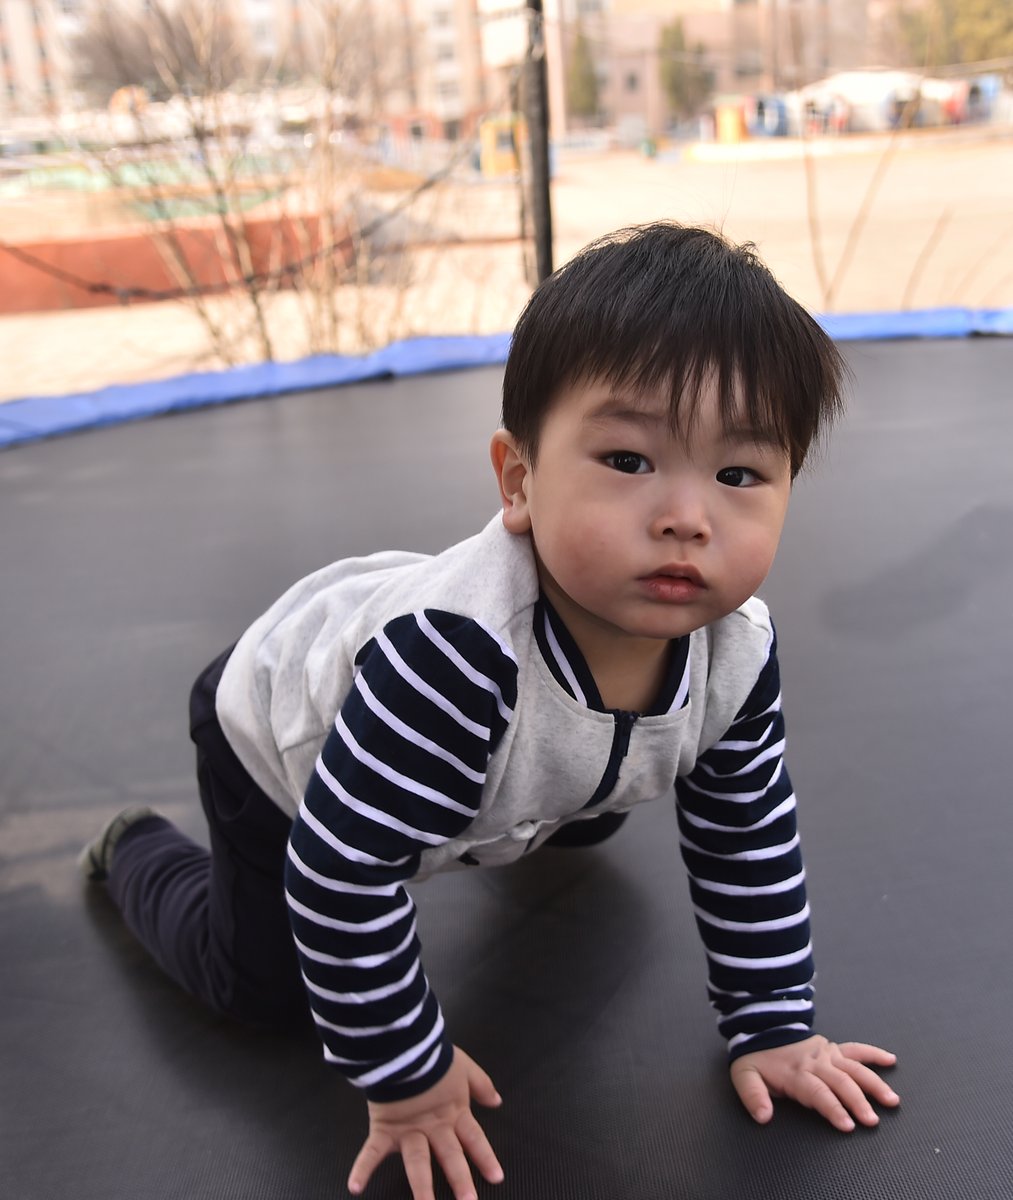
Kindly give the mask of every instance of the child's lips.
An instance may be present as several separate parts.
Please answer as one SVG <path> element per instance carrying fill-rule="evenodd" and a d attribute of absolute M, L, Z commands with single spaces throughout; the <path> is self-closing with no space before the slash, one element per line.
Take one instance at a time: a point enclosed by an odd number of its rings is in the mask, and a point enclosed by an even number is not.
<path fill-rule="evenodd" d="M 703 576 L 696 568 L 688 564 L 675 564 L 661 569 L 641 578 L 641 582 L 652 597 L 659 600 L 673 602 L 684 602 L 696 599 L 706 588 Z"/>

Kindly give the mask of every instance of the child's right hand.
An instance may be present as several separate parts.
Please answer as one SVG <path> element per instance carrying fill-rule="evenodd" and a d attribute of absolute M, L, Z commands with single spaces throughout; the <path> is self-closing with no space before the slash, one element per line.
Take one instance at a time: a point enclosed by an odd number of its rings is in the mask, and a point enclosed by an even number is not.
<path fill-rule="evenodd" d="M 414 1200 L 434 1200 L 432 1156 L 439 1162 L 457 1200 L 477 1200 L 466 1154 L 489 1183 L 501 1183 L 504 1174 L 491 1146 L 471 1110 L 472 1099 L 488 1107 L 498 1107 L 502 1101 L 488 1075 L 466 1053 L 455 1047 L 453 1062 L 448 1072 L 434 1087 L 409 1099 L 387 1103 L 369 1102 L 370 1132 L 354 1163 L 348 1179 L 348 1190 L 354 1195 L 361 1194 L 379 1163 L 396 1150 L 401 1154 Z"/>

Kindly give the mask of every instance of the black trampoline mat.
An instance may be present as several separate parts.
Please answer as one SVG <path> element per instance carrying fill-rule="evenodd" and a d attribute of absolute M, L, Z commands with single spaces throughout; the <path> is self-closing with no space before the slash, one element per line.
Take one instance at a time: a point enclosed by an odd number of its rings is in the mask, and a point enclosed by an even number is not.
<path fill-rule="evenodd" d="M 1013 653 L 1013 340 L 850 345 L 846 350 L 857 379 L 849 415 L 822 464 L 798 485 L 779 560 L 763 591 L 777 621 L 789 741 L 814 912 L 819 1030 L 834 1038 L 876 1041 L 900 1055 L 891 1079 L 904 1102 L 874 1130 L 842 1135 L 805 1110 L 779 1103 L 772 1125 L 755 1127 L 734 1098 L 705 991 L 703 955 L 692 921 L 671 806 L 639 808 L 614 840 L 592 851 L 545 851 L 508 870 L 454 874 L 416 887 L 427 967 L 454 1038 L 491 1073 L 506 1103 L 482 1120 L 506 1169 L 506 1183 L 478 1191 L 508 1200 L 851 1200 L 1013 1197 L 1013 1121 L 1008 1100 L 1013 1054 L 1008 1011 L 1013 988 L 1013 805 L 1006 770 Z M 185 710 L 191 677 L 292 581 L 334 557 L 389 548 L 436 550 L 478 529 L 497 504 L 485 445 L 497 419 L 500 369 L 487 369 L 363 385 L 180 415 L 26 446 L 0 454 L 0 737 L 2 1072 L 0 1195 L 5 1200 L 160 1200 L 164 1198 L 311 1200 L 338 1197 L 366 1126 L 362 1099 L 323 1065 L 314 1040 L 264 1037 L 228 1026 L 177 993 L 124 931 L 102 892 L 79 883 L 74 857 L 103 821 L 126 804 L 150 804 L 202 839 Z M 366 1196 L 407 1197 L 398 1163 L 387 1164 Z"/>

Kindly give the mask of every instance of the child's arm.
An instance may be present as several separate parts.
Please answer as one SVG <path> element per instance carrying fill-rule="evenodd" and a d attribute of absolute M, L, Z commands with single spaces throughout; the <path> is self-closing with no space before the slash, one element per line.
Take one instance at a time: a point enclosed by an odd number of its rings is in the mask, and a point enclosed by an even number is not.
<path fill-rule="evenodd" d="M 371 1133 L 356 1168 L 356 1180 L 363 1186 L 380 1147 L 398 1145 L 419 1181 L 420 1129 L 426 1127 L 439 1161 L 459 1165 L 450 1145 L 464 1146 L 486 1174 L 496 1162 L 470 1114 L 469 1092 L 486 1101 L 492 1088 L 461 1067 L 469 1061 L 451 1046 L 438 1004 L 421 967 L 413 901 L 402 885 L 417 872 L 421 852 L 462 834 L 478 811 L 488 758 L 506 728 L 515 702 L 516 665 L 501 643 L 477 624 L 444 614 L 428 613 L 394 620 L 360 655 L 355 683 L 322 750 L 291 835 L 285 883 L 297 951 L 327 1061 L 337 1066 L 370 1101 Z M 391 1132 L 406 1115 L 420 1125 L 401 1142 Z"/>
<path fill-rule="evenodd" d="M 719 1014 L 719 1028 L 728 1040 L 733 1082 L 740 1097 L 757 1120 L 770 1119 L 770 1094 L 789 1096 L 819 1111 L 840 1128 L 847 1128 L 848 1109 L 866 1125 L 874 1115 L 865 1094 L 890 1105 L 897 1102 L 889 1088 L 867 1065 L 890 1066 L 894 1056 L 878 1048 L 850 1044 L 842 1048 L 813 1035 L 813 968 L 805 878 L 796 824 L 795 798 L 784 762 L 784 731 L 775 643 L 771 644 L 769 656 L 748 699 L 725 736 L 699 759 L 691 775 L 676 781 L 682 853 L 688 869 L 696 919 L 708 956 L 710 997 Z"/>

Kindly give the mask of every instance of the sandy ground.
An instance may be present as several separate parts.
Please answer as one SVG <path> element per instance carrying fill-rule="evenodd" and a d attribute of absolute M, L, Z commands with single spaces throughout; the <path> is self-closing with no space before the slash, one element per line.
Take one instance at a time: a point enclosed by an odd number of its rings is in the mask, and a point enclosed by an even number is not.
<path fill-rule="evenodd" d="M 594 237 L 626 224 L 664 218 L 717 225 L 735 240 L 752 240 L 785 286 L 813 311 L 870 311 L 943 306 L 1013 307 L 1013 130 L 856 141 L 804 155 L 800 147 L 782 143 L 775 148 L 750 146 L 702 160 L 685 156 L 650 160 L 631 152 L 563 157 L 552 189 L 557 265 Z M 224 365 L 210 347 L 205 326 L 187 306 L 171 303 L 0 318 L 0 399 L 88 391 L 111 383 L 140 381 Z M 519 243 L 496 242 L 424 251 L 415 258 L 411 285 L 395 289 L 376 283 L 347 291 L 339 306 L 340 348 L 347 353 L 410 334 L 488 332 L 509 329 L 528 294 Z M 428 226 L 450 238 L 502 238 L 517 230 L 517 196 L 512 184 L 456 184 L 425 200 L 423 218 Z M 282 360 L 311 353 L 313 312 L 301 297 L 281 292 L 268 301 L 273 355 Z M 219 301 L 212 308 L 234 360 L 251 361 L 263 356 L 250 333 L 250 312 L 242 303 Z M 0 209 L 0 228 L 12 227 L 12 214 Z"/>

